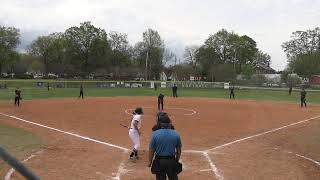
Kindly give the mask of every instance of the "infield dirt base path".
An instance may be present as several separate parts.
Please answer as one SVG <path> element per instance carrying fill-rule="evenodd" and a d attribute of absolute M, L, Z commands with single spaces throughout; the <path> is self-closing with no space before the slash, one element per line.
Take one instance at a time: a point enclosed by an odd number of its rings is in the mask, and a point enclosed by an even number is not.
<path fill-rule="evenodd" d="M 170 115 L 177 130 L 181 135 L 183 147 L 182 161 L 184 165 L 184 171 L 179 175 L 180 179 L 301 179 L 317 179 L 320 175 L 320 166 L 316 164 L 320 159 L 320 139 L 318 133 L 320 129 L 320 117 L 284 129 L 249 139 L 216 149 L 211 149 L 218 146 L 307 119 L 320 115 L 320 107 L 314 105 L 307 108 L 301 108 L 296 104 L 248 101 L 233 101 L 221 99 L 191 98 L 165 98 L 165 109 Z M 23 101 L 21 107 L 15 107 L 10 103 L 0 103 L 0 113 L 12 116 L 70 133 L 67 134 L 25 122 L 8 116 L 0 115 L 0 123 L 6 123 L 32 131 L 45 139 L 47 143 L 35 157 L 26 162 L 42 179 L 66 179 L 70 180 L 83 179 L 155 179 L 147 165 L 148 144 L 152 133 L 151 128 L 155 123 L 155 116 L 157 112 L 157 99 L 150 97 L 113 97 L 111 98 L 61 99 Z M 128 160 L 129 152 L 122 149 L 131 150 L 132 144 L 128 136 L 128 130 L 120 126 L 120 123 L 129 125 L 131 120 L 130 110 L 139 106 L 144 107 L 145 114 L 143 120 L 142 135 L 141 139 L 142 145 L 140 153 L 141 159 L 134 161 Z M 80 137 L 89 137 L 96 140 L 118 146 L 119 148 L 91 141 Z M 9 166 L 0 171 L 2 179 L 7 174 Z M 22 179 L 17 173 L 13 173 L 12 179 Z M 82 135 L 77 137 L 70 134 Z"/>

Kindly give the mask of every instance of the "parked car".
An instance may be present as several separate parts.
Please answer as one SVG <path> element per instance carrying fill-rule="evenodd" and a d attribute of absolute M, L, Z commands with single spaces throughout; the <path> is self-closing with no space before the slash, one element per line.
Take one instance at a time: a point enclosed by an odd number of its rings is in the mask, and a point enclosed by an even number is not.
<path fill-rule="evenodd" d="M 58 75 L 52 73 L 48 73 L 47 77 L 50 79 L 57 79 L 58 77 Z"/>
<path fill-rule="evenodd" d="M 41 74 L 34 74 L 33 77 L 35 79 L 39 79 L 43 78 L 43 75 Z"/>
<path fill-rule="evenodd" d="M 2 72 L 1 77 L 5 78 L 9 78 L 9 74 L 5 73 L 3 73 Z"/>

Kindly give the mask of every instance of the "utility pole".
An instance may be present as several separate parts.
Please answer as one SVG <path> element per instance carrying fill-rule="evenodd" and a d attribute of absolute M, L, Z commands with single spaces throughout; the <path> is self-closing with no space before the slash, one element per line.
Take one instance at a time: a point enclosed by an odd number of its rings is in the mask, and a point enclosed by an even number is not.
<path fill-rule="evenodd" d="M 146 64 L 145 67 L 145 82 L 148 78 L 148 63 L 149 55 L 147 50 Z"/>

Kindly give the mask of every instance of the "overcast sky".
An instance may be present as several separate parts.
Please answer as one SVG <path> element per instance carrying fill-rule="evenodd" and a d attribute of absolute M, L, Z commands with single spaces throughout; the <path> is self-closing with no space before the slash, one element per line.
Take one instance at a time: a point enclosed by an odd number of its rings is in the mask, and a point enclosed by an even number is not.
<path fill-rule="evenodd" d="M 285 41 L 289 40 L 292 32 L 298 30 L 312 29 L 319 25 L 320 19 L 320 0 L 135 0 L 24 0 L 0 0 L 0 25 L 13 26 L 21 30 L 22 40 L 22 47 L 28 44 L 39 35 L 46 35 L 53 32 L 62 32 L 69 27 L 77 25 L 81 22 L 86 21 L 91 21 L 95 26 L 103 28 L 108 32 L 112 30 L 127 33 L 130 43 L 133 44 L 142 39 L 142 34 L 148 27 L 157 30 L 165 41 L 166 45 L 181 57 L 185 46 L 190 45 L 201 45 L 209 35 L 214 33 L 223 28 L 241 35 L 247 35 L 253 38 L 257 43 L 259 49 L 271 55 L 272 59 L 271 66 L 277 70 L 281 70 L 286 67 L 287 62 L 286 57 L 281 48 L 281 44 Z"/>

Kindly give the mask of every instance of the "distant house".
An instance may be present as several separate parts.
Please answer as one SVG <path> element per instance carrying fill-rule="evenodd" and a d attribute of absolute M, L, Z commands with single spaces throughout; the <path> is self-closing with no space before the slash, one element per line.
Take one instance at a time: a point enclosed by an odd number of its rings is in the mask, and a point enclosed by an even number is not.
<path fill-rule="evenodd" d="M 311 78 L 310 83 L 313 85 L 320 85 L 320 75 L 313 75 Z"/>
<path fill-rule="evenodd" d="M 168 77 L 167 79 L 167 76 L 165 72 L 161 72 L 163 73 L 160 73 L 160 80 L 163 81 L 167 81 Z"/>
<path fill-rule="evenodd" d="M 263 64 L 260 63 L 256 65 L 255 70 L 257 74 L 275 74 L 276 72 L 276 70 L 272 69 L 270 66 Z"/>

